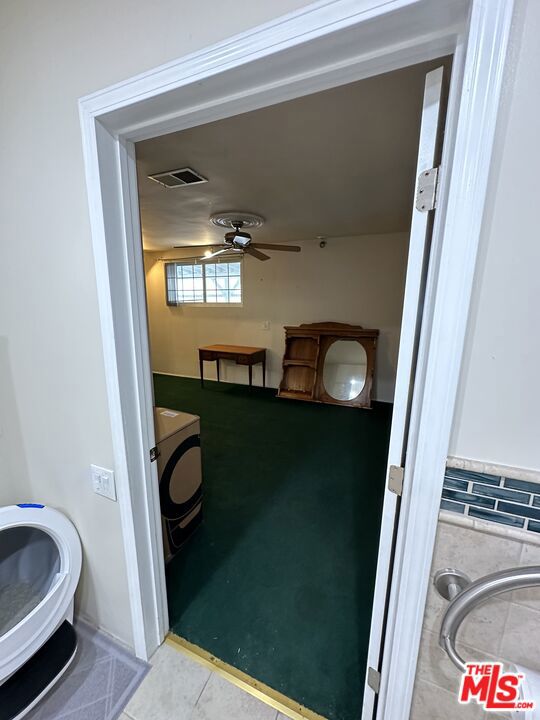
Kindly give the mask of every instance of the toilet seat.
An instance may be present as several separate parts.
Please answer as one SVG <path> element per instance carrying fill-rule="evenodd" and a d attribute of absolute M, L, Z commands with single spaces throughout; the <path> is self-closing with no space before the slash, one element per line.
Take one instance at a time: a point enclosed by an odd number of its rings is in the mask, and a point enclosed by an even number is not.
<path fill-rule="evenodd" d="M 72 523 L 62 514 L 54 509 L 36 504 L 24 504 L 0 508 L 0 547 L 2 533 L 16 528 L 27 528 L 30 534 L 39 535 L 40 531 L 53 541 L 58 554 L 55 558 L 54 572 L 43 591 L 43 596 L 31 610 L 16 624 L 0 636 L 0 684 L 19 668 L 40 648 L 65 620 L 72 621 L 73 615 L 73 599 L 81 571 L 82 554 L 79 537 Z M 31 562 L 32 548 L 21 546 L 21 556 L 24 552 L 27 556 L 21 564 L 21 568 Z"/>

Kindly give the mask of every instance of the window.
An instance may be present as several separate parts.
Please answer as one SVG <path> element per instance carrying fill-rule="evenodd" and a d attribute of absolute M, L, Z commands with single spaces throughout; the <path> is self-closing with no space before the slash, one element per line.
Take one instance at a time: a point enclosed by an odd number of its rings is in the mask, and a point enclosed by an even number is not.
<path fill-rule="evenodd" d="M 190 261 L 165 263 L 167 305 L 189 304 L 238 304 L 242 302 L 242 260 L 229 261 L 225 260 L 218 260 L 214 262 L 204 262 Z"/>

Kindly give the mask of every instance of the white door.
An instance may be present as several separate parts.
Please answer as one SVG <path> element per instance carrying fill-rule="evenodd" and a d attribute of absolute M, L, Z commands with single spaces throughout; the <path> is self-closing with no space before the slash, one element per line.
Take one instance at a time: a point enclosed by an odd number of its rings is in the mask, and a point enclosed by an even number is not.
<path fill-rule="evenodd" d="M 385 632 L 391 631 L 391 617 L 386 623 L 386 609 L 392 566 L 394 538 L 399 512 L 399 496 L 388 489 L 388 480 L 391 466 L 402 467 L 405 461 L 408 421 L 414 382 L 415 361 L 421 322 L 424 288 L 428 262 L 433 212 L 421 207 L 424 202 L 417 199 L 429 196 L 429 189 L 420 194 L 418 185 L 421 174 L 433 168 L 438 161 L 441 118 L 443 67 L 426 74 L 417 165 L 417 180 L 412 218 L 396 382 L 388 459 L 387 477 L 382 516 L 376 580 L 374 595 L 363 704 L 362 720 L 371 720 L 374 714 L 376 693 L 372 686 L 376 685 L 376 676 L 373 671 L 380 671 Z M 429 187 L 432 174 L 422 178 Z"/>

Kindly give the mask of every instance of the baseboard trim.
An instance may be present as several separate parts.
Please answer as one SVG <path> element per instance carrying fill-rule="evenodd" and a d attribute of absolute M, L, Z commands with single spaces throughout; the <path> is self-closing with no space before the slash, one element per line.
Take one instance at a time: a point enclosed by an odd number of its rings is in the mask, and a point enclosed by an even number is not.
<path fill-rule="evenodd" d="M 134 645 L 129 643 L 124 639 L 100 625 L 97 621 L 84 613 L 79 611 L 74 613 L 73 624 L 76 629 L 78 622 L 108 637 L 112 641 L 118 645 L 124 650 L 130 654 L 135 655 Z"/>
<path fill-rule="evenodd" d="M 245 673 L 217 658 L 207 651 L 173 633 L 169 633 L 165 640 L 167 644 L 225 678 L 230 682 L 293 720 L 326 720 L 324 717 L 312 711 L 259 681 L 254 679 Z"/>

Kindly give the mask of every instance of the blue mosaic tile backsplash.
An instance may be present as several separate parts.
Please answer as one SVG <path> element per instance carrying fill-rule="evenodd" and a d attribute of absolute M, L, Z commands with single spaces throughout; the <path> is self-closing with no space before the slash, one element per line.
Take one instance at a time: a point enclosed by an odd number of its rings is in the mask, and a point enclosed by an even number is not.
<path fill-rule="evenodd" d="M 452 468 L 446 468 L 441 504 L 442 509 L 468 516 L 538 533 L 540 532 L 540 483 L 518 480 L 487 474 Z"/>

